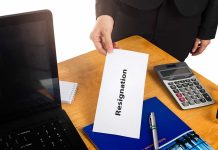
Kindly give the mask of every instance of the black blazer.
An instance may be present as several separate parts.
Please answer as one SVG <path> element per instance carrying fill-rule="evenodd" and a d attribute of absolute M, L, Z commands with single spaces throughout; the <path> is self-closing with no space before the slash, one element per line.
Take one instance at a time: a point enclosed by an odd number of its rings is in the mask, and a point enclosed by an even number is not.
<path fill-rule="evenodd" d="M 174 0 L 176 6 L 178 10 L 182 15 L 187 17 L 197 15 L 202 15 L 202 22 L 199 28 L 198 38 L 203 39 L 211 39 L 215 38 L 216 31 L 218 22 L 218 0 Z M 157 8 L 164 0 L 96 0 L 96 15 L 97 17 L 101 15 L 109 15 L 115 18 L 119 3 L 123 3 L 140 10 L 149 10 Z"/>

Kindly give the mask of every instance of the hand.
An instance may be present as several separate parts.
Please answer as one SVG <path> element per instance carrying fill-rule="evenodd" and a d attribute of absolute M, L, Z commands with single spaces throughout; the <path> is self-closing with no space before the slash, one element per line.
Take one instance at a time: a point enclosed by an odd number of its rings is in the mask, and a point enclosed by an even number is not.
<path fill-rule="evenodd" d="M 107 52 L 111 52 L 113 51 L 113 47 L 117 47 L 116 43 L 112 43 L 111 35 L 112 33 L 114 22 L 113 18 L 110 16 L 106 15 L 102 15 L 97 18 L 96 24 L 93 30 L 90 35 L 90 38 L 93 42 L 97 50 L 102 54 L 106 55 Z"/>
<path fill-rule="evenodd" d="M 192 52 L 192 56 L 195 56 L 201 54 L 207 47 L 210 43 L 210 40 L 203 40 L 196 38 L 193 48 L 191 54 Z"/>

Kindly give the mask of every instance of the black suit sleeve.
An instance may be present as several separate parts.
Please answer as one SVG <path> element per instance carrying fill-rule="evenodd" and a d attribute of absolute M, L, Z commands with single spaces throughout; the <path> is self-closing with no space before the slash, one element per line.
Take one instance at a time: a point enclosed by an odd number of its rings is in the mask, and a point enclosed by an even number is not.
<path fill-rule="evenodd" d="M 118 1 L 120 0 L 96 0 L 96 18 L 97 18 L 102 15 L 108 15 L 112 17 L 114 20 L 116 15 L 118 5 Z"/>
<path fill-rule="evenodd" d="M 215 38 L 217 28 L 218 20 L 218 0 L 209 0 L 208 5 L 202 16 L 202 19 L 198 35 L 198 38 L 202 39 L 207 40 Z"/>

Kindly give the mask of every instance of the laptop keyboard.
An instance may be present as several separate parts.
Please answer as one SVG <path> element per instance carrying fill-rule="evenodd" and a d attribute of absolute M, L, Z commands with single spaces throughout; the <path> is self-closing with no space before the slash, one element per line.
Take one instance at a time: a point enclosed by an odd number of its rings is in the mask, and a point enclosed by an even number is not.
<path fill-rule="evenodd" d="M 1 136 L 0 134 L 0 150 L 69 150 L 70 148 L 66 136 L 65 138 L 65 133 L 67 133 L 67 128 L 64 127 L 64 122 L 62 121 L 53 120 L 48 122 L 48 121 L 33 128 L 20 130 L 17 132 L 13 132 L 7 135 Z"/>

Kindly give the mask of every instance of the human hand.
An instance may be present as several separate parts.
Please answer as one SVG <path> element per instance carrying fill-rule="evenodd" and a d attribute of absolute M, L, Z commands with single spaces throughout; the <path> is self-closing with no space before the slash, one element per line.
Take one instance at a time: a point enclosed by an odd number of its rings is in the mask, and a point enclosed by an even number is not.
<path fill-rule="evenodd" d="M 105 15 L 103 15 L 98 17 L 94 28 L 90 35 L 90 38 L 93 42 L 96 48 L 99 52 L 100 53 L 106 55 L 107 52 L 112 52 L 114 47 L 116 48 L 117 46 L 117 44 L 112 42 L 111 36 L 113 28 L 114 22 L 113 18 L 111 16 Z"/>
<path fill-rule="evenodd" d="M 207 47 L 210 43 L 210 40 L 203 40 L 196 38 L 194 45 L 192 49 L 192 53 L 191 51 L 193 57 L 194 56 L 201 54 Z"/>

